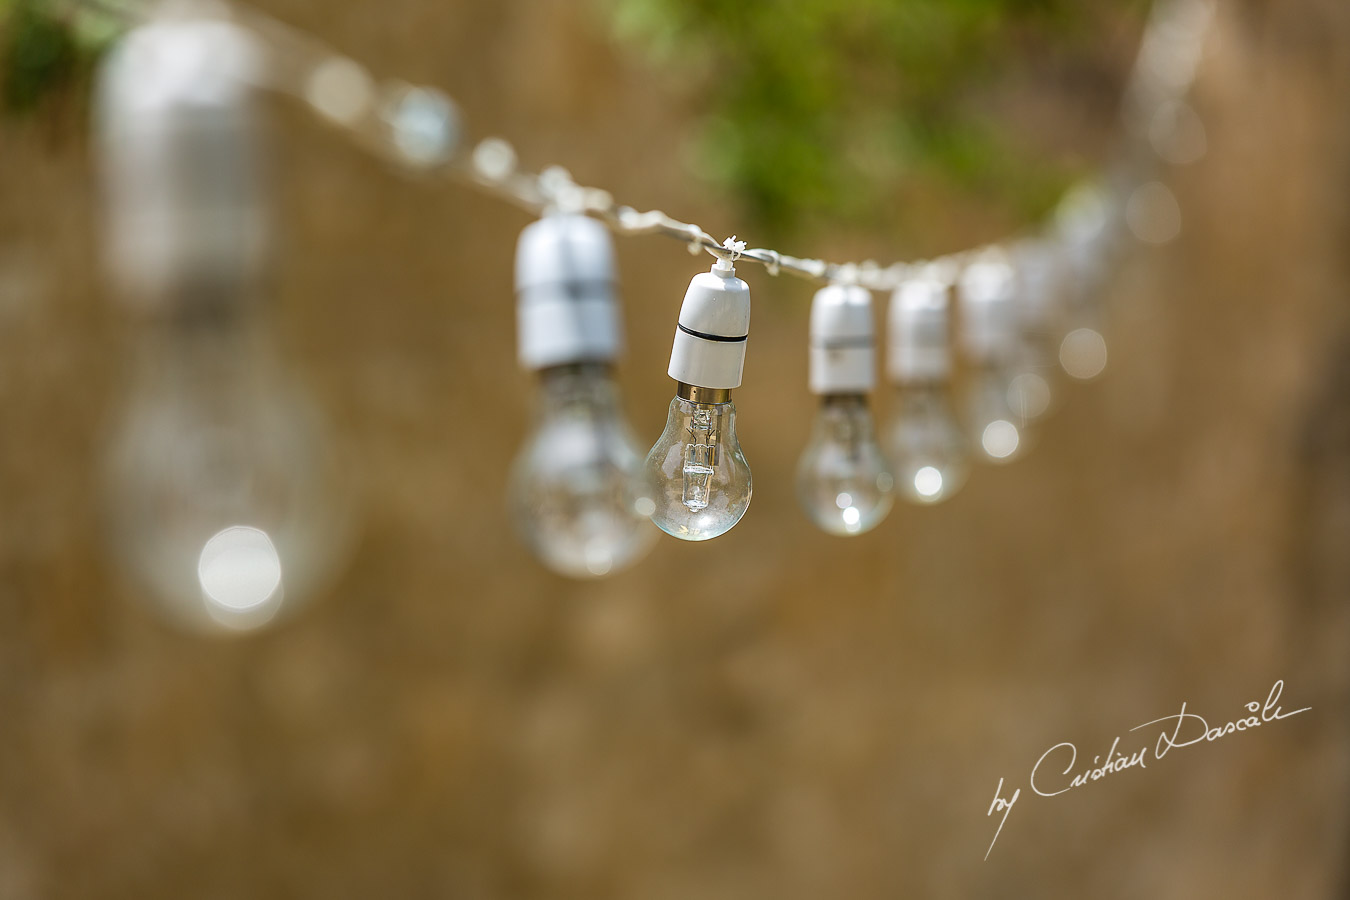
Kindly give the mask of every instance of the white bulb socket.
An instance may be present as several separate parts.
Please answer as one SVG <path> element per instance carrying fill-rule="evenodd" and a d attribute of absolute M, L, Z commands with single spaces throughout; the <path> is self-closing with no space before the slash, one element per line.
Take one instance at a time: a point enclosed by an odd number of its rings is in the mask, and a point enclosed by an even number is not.
<path fill-rule="evenodd" d="M 254 97 L 256 86 L 264 82 L 264 53 L 255 35 L 227 21 L 188 17 L 186 13 L 167 15 L 131 30 L 110 52 L 99 73 L 96 106 L 97 143 L 105 192 L 104 241 L 111 275 L 125 303 L 154 310 L 173 304 L 217 302 L 248 296 L 264 265 L 268 240 L 266 186 L 258 174 L 262 163 Z"/>
<path fill-rule="evenodd" d="M 1009 362 L 1018 352 L 1020 331 L 1013 269 L 1001 253 L 987 254 L 968 265 L 961 274 L 958 284 L 958 293 L 961 304 L 961 348 L 971 362 L 980 366 L 998 365 Z"/>
<path fill-rule="evenodd" d="M 926 271 L 904 279 L 891 295 L 888 316 L 888 344 L 887 371 L 889 379 L 896 384 L 943 381 L 950 377 L 952 368 L 949 338 L 949 284 Z"/>
<path fill-rule="evenodd" d="M 681 307 L 668 370 L 670 377 L 681 383 L 712 389 L 734 389 L 741 385 L 750 316 L 750 287 L 735 275 L 735 268 L 725 261 L 718 261 L 709 272 L 700 273 L 692 279 Z"/>
<path fill-rule="evenodd" d="M 622 353 L 622 325 L 615 293 L 615 269 L 611 236 L 602 224 L 581 214 L 550 214 L 526 227 L 518 240 L 515 264 L 517 304 L 518 360 L 524 369 L 535 370 L 582 362 L 610 362 Z"/>
<path fill-rule="evenodd" d="M 811 391 L 818 395 L 868 393 L 876 384 L 875 339 L 871 292 L 858 285 L 832 284 L 817 291 L 813 299 L 810 316 L 809 381 Z"/>

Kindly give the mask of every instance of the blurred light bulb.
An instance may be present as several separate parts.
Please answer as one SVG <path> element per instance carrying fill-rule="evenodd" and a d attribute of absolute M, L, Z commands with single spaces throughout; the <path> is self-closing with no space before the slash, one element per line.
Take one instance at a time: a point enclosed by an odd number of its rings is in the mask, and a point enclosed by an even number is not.
<path fill-rule="evenodd" d="M 616 389 L 607 365 L 558 366 L 540 372 L 538 412 L 535 427 L 522 448 L 512 471 L 509 492 L 516 525 L 528 546 L 544 564 L 556 572 L 573 577 L 601 577 L 625 568 L 640 559 L 651 547 L 657 534 L 647 521 L 655 507 L 639 474 L 641 454 L 621 413 Z"/>
<path fill-rule="evenodd" d="M 1005 369 L 978 369 L 972 372 L 966 387 L 966 404 L 968 428 L 971 439 L 987 462 L 1006 463 L 1024 454 L 1029 448 L 1029 434 L 1026 417 L 1020 414 L 1014 404 L 1026 401 L 1017 391 L 1016 377 Z"/>
<path fill-rule="evenodd" d="M 831 394 L 823 398 L 811 437 L 800 459 L 797 472 L 798 497 L 814 524 L 830 534 L 845 535 L 860 534 L 873 528 L 885 518 L 893 504 L 894 484 L 889 465 L 877 442 L 871 414 L 863 395 Z"/>
<path fill-rule="evenodd" d="M 898 406 L 890 430 L 888 446 L 893 475 L 899 488 L 910 501 L 925 504 L 940 502 L 956 493 L 964 484 L 969 473 L 969 444 L 951 409 L 947 386 L 939 383 L 912 383 L 900 387 L 897 396 Z"/>
<path fill-rule="evenodd" d="M 996 249 L 987 252 L 965 268 L 960 277 L 959 287 L 963 314 L 963 345 L 972 367 L 966 395 L 967 426 L 971 440 L 985 461 L 999 463 L 1012 461 L 1028 449 L 1028 438 L 1026 409 L 1034 405 L 1034 397 L 1025 396 L 1026 382 L 1019 386 L 1015 381 L 1018 374 L 1017 360 L 1021 345 L 1012 267 L 1002 252 Z"/>
<path fill-rule="evenodd" d="M 1100 198 L 1105 212 L 1098 227 L 1082 227 L 1068 212 L 1072 208 L 1064 204 L 1056 238 L 1061 263 L 1059 269 L 1065 300 L 1065 322 L 1059 332 L 1063 337 L 1054 352 L 1063 371 L 1076 380 L 1089 380 L 1101 374 L 1107 363 L 1104 297 L 1131 228 L 1128 222 L 1129 202 L 1120 198 L 1136 196 L 1133 184 L 1117 184 L 1117 190 L 1109 191 L 1104 187 L 1083 190 Z"/>
<path fill-rule="evenodd" d="M 709 272 L 694 276 L 682 304 L 668 373 L 677 381 L 677 394 L 670 405 L 665 429 L 647 455 L 644 469 L 656 503 L 651 520 L 666 533 L 683 540 L 700 541 L 718 537 L 733 527 L 746 512 L 752 496 L 752 477 L 735 432 L 736 411 L 730 391 L 741 383 L 750 312 L 750 290 L 728 261 L 719 260 Z"/>
<path fill-rule="evenodd" d="M 1068 192 L 1057 208 L 1052 236 L 1059 261 L 1058 269 L 1066 315 L 1071 316 L 1098 305 L 1100 296 L 1129 245 L 1124 200 L 1130 189 L 1119 176 L 1106 182 L 1081 184 Z"/>
<path fill-rule="evenodd" d="M 1061 332 L 1065 297 L 1062 255 L 1049 239 L 1023 240 L 1012 249 L 1012 257 L 1015 267 L 1015 303 L 1020 329 L 1016 371 L 1009 381 L 1009 404 L 1015 415 L 1029 423 L 1050 413 L 1059 397 L 1051 379 L 1057 369 L 1058 336 Z"/>
<path fill-rule="evenodd" d="M 620 570 L 642 558 L 657 536 L 646 520 L 655 508 L 640 470 L 641 454 L 623 417 L 610 363 L 621 351 L 621 324 L 614 289 L 614 264 L 610 236 L 601 224 L 582 215 L 553 212 L 527 227 L 520 237 L 516 259 L 517 312 L 519 355 L 523 368 L 538 372 L 538 411 L 534 426 L 514 464 L 508 490 L 514 521 L 528 548 L 551 570 L 572 577 L 601 577 Z"/>
<path fill-rule="evenodd" d="M 1080 380 L 1091 380 L 1103 372 L 1107 364 L 1108 352 L 1105 340 L 1099 332 L 1092 328 L 1084 327 L 1075 329 L 1067 334 L 1062 341 L 1059 352 L 1059 358 L 1064 371 L 1073 378 Z"/>
<path fill-rule="evenodd" d="M 1148 124 L 1148 140 L 1154 150 L 1164 161 L 1174 165 L 1188 165 L 1198 161 L 1204 157 L 1208 149 L 1207 133 L 1203 121 L 1191 106 L 1182 99 L 1160 103 L 1153 112 Z"/>
<path fill-rule="evenodd" d="M 1149 244 L 1158 245 L 1169 243 L 1178 237 L 1182 229 L 1182 214 L 1174 193 L 1166 184 L 1155 181 L 1138 186 L 1130 195 L 1126 205 L 1125 216 L 1130 231 L 1141 241 Z"/>
<path fill-rule="evenodd" d="M 813 522 L 825 532 L 840 535 L 862 534 L 880 523 L 892 507 L 894 484 L 887 462 L 876 439 L 875 429 L 865 394 L 875 387 L 875 341 L 870 292 L 857 285 L 832 284 L 818 291 L 812 303 L 810 329 L 810 384 L 812 392 L 822 397 L 821 407 L 797 468 L 797 497 Z"/>
<path fill-rule="evenodd" d="M 256 629 L 313 592 L 330 576 L 350 537 L 349 520 L 336 483 L 336 468 L 310 403 L 289 381 L 265 336 L 256 302 L 268 235 L 264 187 L 259 178 L 258 130 L 250 87 L 258 81 L 262 55 L 252 34 L 227 22 L 193 17 L 196 7 L 183 5 L 130 32 L 110 54 L 99 76 L 99 148 L 107 197 L 106 245 L 110 272 L 122 301 L 143 314 L 136 371 L 125 411 L 109 450 L 106 494 L 113 540 L 122 560 L 172 618 L 190 627 L 231 630 Z"/>
<path fill-rule="evenodd" d="M 289 613 L 325 582 L 350 539 L 349 517 L 337 484 L 338 468 L 323 438 L 315 409 L 286 378 L 260 335 L 241 325 L 209 321 L 154 323 L 140 349 L 138 372 L 108 458 L 107 505 L 113 541 L 123 562 L 149 590 L 156 603 L 180 624 L 200 629 L 249 630 L 268 623 L 285 607 Z"/>
<path fill-rule="evenodd" d="M 890 304 L 888 374 L 897 387 L 896 402 L 887 442 L 892 475 L 899 490 L 908 501 L 923 504 L 937 503 L 955 494 L 965 483 L 969 469 L 969 445 L 950 405 L 951 350 L 949 344 L 949 288 L 951 273 L 931 265 L 906 278 L 894 292 Z"/>

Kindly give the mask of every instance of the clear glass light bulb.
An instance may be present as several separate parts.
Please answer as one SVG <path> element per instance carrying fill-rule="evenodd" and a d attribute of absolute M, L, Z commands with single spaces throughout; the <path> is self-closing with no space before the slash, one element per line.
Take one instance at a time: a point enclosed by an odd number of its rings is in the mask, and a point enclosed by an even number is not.
<path fill-rule="evenodd" d="M 853 535 L 868 531 L 881 522 L 890 511 L 894 497 L 894 481 L 887 461 L 877 441 L 873 421 L 864 396 L 857 394 L 824 395 L 809 441 L 799 461 L 797 472 L 797 497 L 813 523 L 830 534 Z"/>
<path fill-rule="evenodd" d="M 913 502 L 925 504 L 937 503 L 950 497 L 965 483 L 969 469 L 969 445 L 951 410 L 946 384 L 942 382 L 919 382 L 900 386 L 897 398 L 898 407 L 890 430 L 888 446 L 893 475 L 905 497 Z"/>
<path fill-rule="evenodd" d="M 117 553 L 154 602 L 177 623 L 200 630 L 237 631 L 254 629 L 295 608 L 330 577 L 350 538 L 348 506 L 338 488 L 338 467 L 321 434 L 316 411 L 286 377 L 260 335 L 234 322 L 223 324 L 201 309 L 196 320 L 156 321 L 149 326 L 127 408 L 109 449 L 106 491 L 108 519 Z"/>
<path fill-rule="evenodd" d="M 1017 408 L 1021 400 L 1012 370 L 994 367 L 975 370 L 972 374 L 967 395 L 970 439 L 984 461 L 1000 464 L 1007 463 L 1025 454 L 1030 446 L 1030 430 L 1027 426 L 1027 420 Z"/>
<path fill-rule="evenodd" d="M 604 576 L 633 564 L 650 549 L 657 535 L 647 521 L 656 507 L 640 471 L 640 452 L 619 409 L 619 399 L 607 364 L 582 364 L 551 367 L 540 371 L 537 422 L 515 461 L 508 489 L 510 506 L 517 529 L 528 546 L 543 563 L 560 574 L 580 578 Z"/>
<path fill-rule="evenodd" d="M 699 541 L 715 538 L 730 530 L 744 514 L 752 498 L 752 477 L 735 432 L 735 408 L 729 390 L 709 389 L 681 384 L 670 406 L 665 430 L 649 452 L 644 470 L 654 493 L 655 507 L 651 519 L 663 532 L 684 540 Z"/>

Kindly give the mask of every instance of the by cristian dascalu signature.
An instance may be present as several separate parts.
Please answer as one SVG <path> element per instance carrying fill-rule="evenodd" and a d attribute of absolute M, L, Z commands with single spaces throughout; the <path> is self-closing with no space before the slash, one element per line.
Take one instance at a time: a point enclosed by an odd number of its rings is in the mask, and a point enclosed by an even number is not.
<path fill-rule="evenodd" d="M 1188 710 L 1184 700 L 1179 713 L 1152 720 L 1133 727 L 1130 732 L 1162 725 L 1156 744 L 1125 753 L 1119 752 L 1120 736 L 1116 737 L 1105 756 L 1095 756 L 1091 764 L 1080 764 L 1077 746 L 1068 742 L 1061 742 L 1048 749 L 1033 766 L 1028 784 L 1035 794 L 1045 797 L 1053 797 L 1130 768 L 1146 768 L 1149 760 L 1161 760 L 1170 750 L 1218 740 L 1224 737 L 1309 711 L 1311 707 L 1284 712 L 1279 704 L 1284 685 L 1283 679 L 1274 683 L 1264 703 L 1252 700 L 1244 705 L 1249 715 L 1212 727 L 1205 718 Z M 1004 779 L 1000 779 L 986 816 L 1002 813 L 998 827 L 985 855 L 986 861 L 1013 807 L 1021 796 L 1021 788 L 1015 789 L 1010 797 L 1003 797 Z"/>

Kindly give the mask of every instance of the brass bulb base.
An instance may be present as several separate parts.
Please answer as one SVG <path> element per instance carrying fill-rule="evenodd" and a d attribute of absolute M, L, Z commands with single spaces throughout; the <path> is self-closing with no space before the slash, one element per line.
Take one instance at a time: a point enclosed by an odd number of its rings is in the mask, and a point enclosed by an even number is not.
<path fill-rule="evenodd" d="M 731 402 L 731 389 L 725 388 L 710 388 L 678 382 L 677 387 L 677 397 L 693 403 L 704 404 L 717 404 Z"/>

